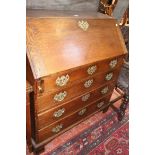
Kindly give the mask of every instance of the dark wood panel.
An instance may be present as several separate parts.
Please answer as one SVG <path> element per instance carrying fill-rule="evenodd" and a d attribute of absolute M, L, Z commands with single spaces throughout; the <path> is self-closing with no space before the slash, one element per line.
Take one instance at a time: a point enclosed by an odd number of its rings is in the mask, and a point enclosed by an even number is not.
<path fill-rule="evenodd" d="M 31 121 L 30 106 L 30 94 L 32 91 L 32 87 L 26 80 L 26 139 L 28 147 L 31 153 L 32 149 L 31 138 Z"/>

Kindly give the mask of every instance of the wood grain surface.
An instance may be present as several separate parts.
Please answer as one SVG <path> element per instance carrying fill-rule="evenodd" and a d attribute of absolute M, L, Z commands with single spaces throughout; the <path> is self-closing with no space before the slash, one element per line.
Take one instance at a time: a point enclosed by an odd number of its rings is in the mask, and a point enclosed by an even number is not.
<path fill-rule="evenodd" d="M 95 74 L 100 73 L 104 71 L 112 71 L 118 68 L 120 68 L 121 65 L 122 67 L 123 61 L 123 56 L 118 56 L 120 57 L 116 57 L 101 61 L 86 65 L 82 67 L 79 67 L 75 68 L 65 71 L 54 74 L 53 75 L 42 78 L 41 79 L 42 81 L 43 93 L 52 92 L 56 92 L 54 91 L 60 90 L 75 84 L 81 80 L 87 78 L 92 75 L 97 75 Z M 67 85 L 61 86 L 57 85 L 56 82 L 57 79 L 62 77 L 63 76 L 68 76 L 69 78 L 69 79 L 66 84 Z M 88 74 L 88 70 L 95 65 L 96 69 L 95 72 L 91 74 Z M 110 66 L 110 62 L 114 60 L 117 60 L 117 63 L 115 67 L 111 68 Z"/>
<path fill-rule="evenodd" d="M 120 37 L 116 29 L 116 23 L 114 19 L 102 19 L 98 18 L 94 19 L 73 18 L 55 18 L 51 16 L 50 17 L 40 18 L 35 17 L 27 18 L 27 48 L 28 56 L 31 62 L 31 66 L 35 79 L 53 74 L 59 72 L 81 66 L 94 62 L 116 56 L 126 54 L 122 47 L 122 43 L 119 39 Z M 83 31 L 78 25 L 78 21 L 86 20 L 89 25 L 87 31 Z"/>
<path fill-rule="evenodd" d="M 58 125 L 62 124 L 63 126 L 61 130 L 59 131 L 63 130 L 71 125 L 72 125 L 83 119 L 87 116 L 96 111 L 100 109 L 100 108 L 97 107 L 97 104 L 103 101 L 106 103 L 102 106 L 103 109 L 103 106 L 107 105 L 111 96 L 111 94 L 107 96 L 92 103 L 91 105 L 84 107 L 82 108 L 85 109 L 86 107 L 86 111 L 83 115 L 79 115 L 79 112 L 83 109 L 81 109 L 67 117 L 64 118 L 59 121 L 57 121 L 57 122 L 50 125 L 40 130 L 38 130 L 38 141 L 42 141 L 49 137 L 53 136 L 58 133 L 56 133 L 52 132 L 52 129 Z"/>

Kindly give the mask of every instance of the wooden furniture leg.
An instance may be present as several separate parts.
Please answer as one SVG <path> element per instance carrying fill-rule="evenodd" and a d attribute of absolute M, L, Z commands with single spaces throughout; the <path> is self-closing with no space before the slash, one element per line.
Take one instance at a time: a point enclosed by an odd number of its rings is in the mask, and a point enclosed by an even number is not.
<path fill-rule="evenodd" d="M 32 91 L 32 87 L 27 81 L 26 84 L 26 139 L 29 150 L 29 152 L 32 152 L 31 135 L 31 121 L 30 106 L 30 94 L 33 90 Z"/>
<path fill-rule="evenodd" d="M 114 111 L 116 111 L 118 116 L 118 120 L 121 121 L 123 118 L 125 114 L 125 111 L 128 105 L 129 101 L 129 96 L 125 93 L 123 94 L 120 88 L 119 89 L 117 85 L 115 88 L 115 90 L 121 95 L 119 96 L 113 100 L 109 102 L 109 106 L 108 104 L 107 108 L 104 109 L 103 112 L 106 112 L 110 106 Z M 114 106 L 114 103 L 119 100 L 122 100 L 122 104 L 120 105 L 119 109 Z"/>

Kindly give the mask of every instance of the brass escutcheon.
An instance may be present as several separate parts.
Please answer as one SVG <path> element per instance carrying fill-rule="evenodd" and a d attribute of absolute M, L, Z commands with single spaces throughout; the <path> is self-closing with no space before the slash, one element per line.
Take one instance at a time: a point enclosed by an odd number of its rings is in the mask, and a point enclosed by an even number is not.
<path fill-rule="evenodd" d="M 89 26 L 88 22 L 86 21 L 81 20 L 81 21 L 78 22 L 78 26 L 84 31 L 88 31 L 87 30 Z"/>

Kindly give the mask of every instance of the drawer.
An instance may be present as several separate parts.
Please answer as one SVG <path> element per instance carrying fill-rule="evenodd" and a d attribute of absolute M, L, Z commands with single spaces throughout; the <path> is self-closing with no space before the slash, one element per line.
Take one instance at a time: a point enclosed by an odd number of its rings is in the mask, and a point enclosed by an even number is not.
<path fill-rule="evenodd" d="M 52 75 L 47 77 L 42 78 L 42 80 L 40 81 L 38 81 L 38 87 L 40 91 L 40 92 L 44 93 L 49 92 L 53 92 L 59 89 L 62 89 L 73 84 L 77 81 L 88 77 L 104 71 L 109 71 L 117 68 L 121 66 L 123 62 L 123 57 L 118 57 L 116 58 L 109 59 L 102 61 L 96 62 L 92 64 L 86 65 L 82 67 L 79 67 L 65 71 L 55 74 Z"/>
<path fill-rule="evenodd" d="M 79 83 L 78 83 L 72 87 L 64 89 L 60 91 L 58 91 L 54 93 L 47 93 L 46 95 L 40 96 L 37 97 L 37 106 L 38 112 L 40 112 L 44 110 L 46 110 L 59 105 L 70 100 L 87 92 L 97 88 L 104 84 L 111 83 L 109 82 L 116 81 L 117 78 L 119 73 L 118 70 L 114 70 L 114 71 L 106 73 L 102 73 L 98 74 Z"/>
<path fill-rule="evenodd" d="M 109 95 L 105 97 L 96 101 L 90 105 L 83 108 L 69 116 L 64 118 L 59 121 L 57 121 L 57 122 L 50 125 L 40 130 L 38 130 L 38 141 L 40 142 L 52 136 L 53 136 L 62 131 L 68 127 L 79 121 L 83 120 L 86 117 L 90 115 L 96 111 L 97 111 L 101 108 L 102 108 L 106 105 L 107 105 L 110 99 L 111 95 Z"/>
<path fill-rule="evenodd" d="M 63 118 L 70 114 L 87 105 L 90 104 L 98 99 L 103 97 L 109 94 L 111 94 L 115 85 L 113 84 L 109 84 L 111 85 L 105 85 L 85 94 L 70 101 L 59 106 L 55 108 L 53 108 L 42 113 L 38 114 L 38 129 L 40 129 L 50 124 L 55 121 L 59 121 L 58 120 Z"/>

